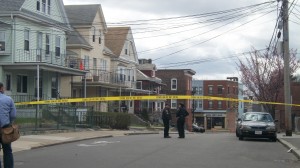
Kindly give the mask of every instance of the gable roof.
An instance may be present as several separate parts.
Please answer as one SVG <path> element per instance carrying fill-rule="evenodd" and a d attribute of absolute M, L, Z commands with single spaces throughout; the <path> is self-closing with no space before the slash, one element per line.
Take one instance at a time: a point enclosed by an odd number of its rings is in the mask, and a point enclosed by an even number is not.
<path fill-rule="evenodd" d="M 1 6 L 0 4 L 0 9 L 1 13 L 3 11 L 19 11 L 24 3 L 26 1 L 24 0 L 0 0 Z"/>
<path fill-rule="evenodd" d="M 63 17 L 62 15 L 63 21 L 63 25 L 62 23 L 45 16 L 26 9 L 22 7 L 25 1 L 26 0 L 0 0 L 0 13 L 8 15 L 14 14 L 18 15 L 35 20 L 38 20 L 38 22 L 43 21 L 50 23 L 51 25 L 55 25 L 66 30 L 71 30 L 68 19 L 65 12 L 64 7 L 62 0 L 58 0 L 59 8 L 61 10 Z"/>
<path fill-rule="evenodd" d="M 104 16 L 103 15 L 102 9 L 100 4 L 93 4 L 89 5 L 66 5 L 65 8 L 67 14 L 69 19 L 70 24 L 73 26 L 90 26 L 92 25 L 98 11 L 99 9 L 101 19 L 102 19 L 104 27 L 106 30 L 106 25 Z M 99 24 L 101 23 L 96 23 Z"/>
<path fill-rule="evenodd" d="M 108 31 L 105 36 L 105 46 L 109 48 L 115 55 L 120 56 L 122 50 L 124 46 L 125 42 L 127 38 L 128 32 L 129 34 L 130 27 L 111 27 L 107 29 L 109 30 Z"/>
<path fill-rule="evenodd" d="M 93 47 L 80 35 L 78 31 L 74 30 L 75 31 L 72 31 L 68 37 L 67 42 L 67 44 L 68 46 L 73 45 L 73 46 L 76 45 L 81 45 L 79 46 L 91 48 Z"/>

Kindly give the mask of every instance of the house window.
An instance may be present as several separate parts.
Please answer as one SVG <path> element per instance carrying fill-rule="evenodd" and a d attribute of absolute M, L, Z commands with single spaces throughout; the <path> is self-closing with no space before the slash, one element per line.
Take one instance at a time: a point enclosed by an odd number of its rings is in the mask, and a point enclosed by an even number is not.
<path fill-rule="evenodd" d="M 50 16 L 51 12 L 51 0 L 48 0 L 47 3 L 47 12 Z"/>
<path fill-rule="evenodd" d="M 136 89 L 142 89 L 142 81 L 137 81 L 136 84 Z"/>
<path fill-rule="evenodd" d="M 175 99 L 171 99 L 171 109 L 177 109 L 177 100 Z"/>
<path fill-rule="evenodd" d="M 20 93 L 27 93 L 27 76 L 17 75 L 17 92 Z"/>
<path fill-rule="evenodd" d="M 198 94 L 198 87 L 193 87 L 192 90 L 194 93 L 194 94 Z"/>
<path fill-rule="evenodd" d="M 7 91 L 11 91 L 11 75 L 10 74 L 6 74 L 6 89 Z"/>
<path fill-rule="evenodd" d="M 198 106 L 199 108 L 203 108 L 203 101 L 202 100 L 198 100 Z"/>
<path fill-rule="evenodd" d="M 95 42 L 95 33 L 92 37 L 93 42 Z"/>
<path fill-rule="evenodd" d="M 203 94 L 203 88 L 201 87 L 199 87 L 199 94 Z"/>
<path fill-rule="evenodd" d="M 100 59 L 100 68 L 102 71 L 106 71 L 107 69 L 107 60 L 103 59 Z"/>
<path fill-rule="evenodd" d="M 97 74 L 97 58 L 93 58 L 93 75 L 96 76 L 100 74 Z"/>
<path fill-rule="evenodd" d="M 29 51 L 29 30 L 25 29 L 27 30 L 24 30 L 24 50 Z"/>
<path fill-rule="evenodd" d="M 36 8 L 39 12 L 40 10 L 40 0 L 37 0 L 37 6 Z"/>
<path fill-rule="evenodd" d="M 42 0 L 42 12 L 45 13 L 46 13 L 46 0 Z"/>
<path fill-rule="evenodd" d="M 213 101 L 209 101 L 208 104 L 209 102 L 209 108 L 212 109 L 213 107 Z"/>
<path fill-rule="evenodd" d="M 218 101 L 218 108 L 221 109 L 222 107 L 222 101 Z"/>
<path fill-rule="evenodd" d="M 3 31 L 1 32 L 0 30 L 0 52 L 3 51 L 5 51 L 5 41 L 6 43 L 5 36 L 5 32 Z"/>
<path fill-rule="evenodd" d="M 213 94 L 213 86 L 208 86 L 208 94 Z"/>
<path fill-rule="evenodd" d="M 127 76 L 129 82 L 131 78 L 131 69 L 126 70 L 128 71 L 128 78 Z"/>
<path fill-rule="evenodd" d="M 171 79 L 171 90 L 177 90 L 177 80 L 178 79 L 175 78 Z"/>
<path fill-rule="evenodd" d="M 59 98 L 58 95 L 59 97 L 58 92 L 58 81 L 57 77 L 52 77 L 51 82 L 51 98 Z"/>
<path fill-rule="evenodd" d="M 84 56 L 84 66 L 85 70 L 89 69 L 89 56 Z"/>
<path fill-rule="evenodd" d="M 103 43 L 102 42 L 101 35 L 101 31 L 99 29 L 99 44 Z"/>
<path fill-rule="evenodd" d="M 222 85 L 218 85 L 218 94 L 222 94 L 223 92 L 223 86 Z"/>
<path fill-rule="evenodd" d="M 60 37 L 58 36 L 56 36 L 55 45 L 55 54 L 56 56 L 60 56 L 60 50 L 61 46 L 60 41 Z"/>
<path fill-rule="evenodd" d="M 46 34 L 46 45 L 45 50 L 46 48 L 46 54 L 49 55 L 50 53 L 50 35 L 48 34 Z"/>

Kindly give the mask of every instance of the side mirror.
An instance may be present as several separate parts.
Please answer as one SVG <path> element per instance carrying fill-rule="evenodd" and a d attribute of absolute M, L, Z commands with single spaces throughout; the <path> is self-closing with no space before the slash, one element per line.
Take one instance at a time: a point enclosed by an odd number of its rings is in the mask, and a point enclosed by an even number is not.
<path fill-rule="evenodd" d="M 241 121 L 241 118 L 238 118 L 237 121 Z"/>

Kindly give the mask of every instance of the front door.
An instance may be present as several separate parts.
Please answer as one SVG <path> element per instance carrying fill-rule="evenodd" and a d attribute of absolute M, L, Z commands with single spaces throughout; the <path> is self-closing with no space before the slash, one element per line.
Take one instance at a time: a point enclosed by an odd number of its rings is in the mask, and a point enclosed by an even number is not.
<path fill-rule="evenodd" d="M 11 73 L 7 73 L 5 76 L 5 81 L 4 85 L 5 89 L 5 93 L 6 95 L 11 96 L 12 93 L 11 92 L 12 78 L 12 74 Z"/>

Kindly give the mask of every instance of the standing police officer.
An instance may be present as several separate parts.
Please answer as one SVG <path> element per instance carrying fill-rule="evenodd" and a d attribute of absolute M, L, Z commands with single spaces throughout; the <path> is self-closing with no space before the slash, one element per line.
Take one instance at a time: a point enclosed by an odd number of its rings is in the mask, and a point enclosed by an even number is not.
<path fill-rule="evenodd" d="M 189 115 L 189 113 L 187 112 L 185 107 L 184 104 L 180 103 L 179 106 L 178 110 L 176 114 L 177 122 L 177 127 L 179 135 L 178 139 L 179 138 L 185 138 L 184 127 L 185 121 L 185 117 Z"/>
<path fill-rule="evenodd" d="M 169 125 L 170 125 L 169 121 L 171 120 L 171 116 L 170 107 L 168 104 L 166 104 L 164 109 L 163 110 L 162 114 L 162 118 L 164 126 L 164 138 L 171 138 L 169 135 Z"/>

